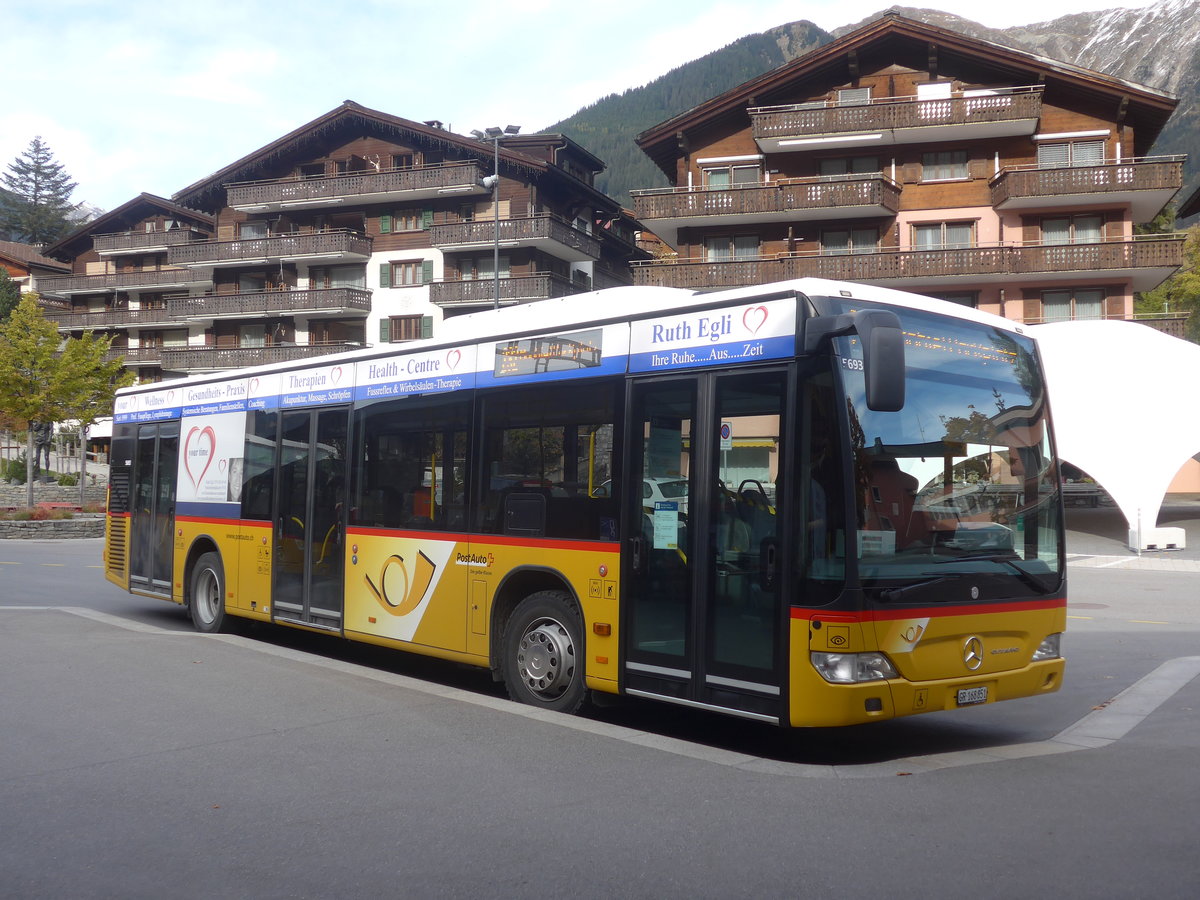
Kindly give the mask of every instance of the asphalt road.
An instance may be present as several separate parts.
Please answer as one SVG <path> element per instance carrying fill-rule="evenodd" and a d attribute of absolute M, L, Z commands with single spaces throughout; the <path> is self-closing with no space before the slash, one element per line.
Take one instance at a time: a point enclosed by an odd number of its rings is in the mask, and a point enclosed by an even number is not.
<path fill-rule="evenodd" d="M 669 707 L 625 702 L 578 717 L 550 715 L 508 703 L 484 673 L 282 629 L 258 627 L 228 637 L 195 635 L 181 609 L 123 593 L 102 579 L 99 542 L 0 542 L 0 893 L 5 897 L 525 897 L 545 892 L 583 897 L 650 897 L 999 896 L 1194 897 L 1200 884 L 1200 862 L 1195 851 L 1200 749 L 1200 566 L 1183 557 L 1137 560 L 1088 548 L 1072 566 L 1067 683 L 1053 696 L 833 731 L 791 733 Z"/>

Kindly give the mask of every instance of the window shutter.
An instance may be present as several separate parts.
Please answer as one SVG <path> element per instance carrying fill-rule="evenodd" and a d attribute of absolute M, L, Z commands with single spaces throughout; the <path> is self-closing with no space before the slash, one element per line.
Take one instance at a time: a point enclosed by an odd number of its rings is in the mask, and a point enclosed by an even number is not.
<path fill-rule="evenodd" d="M 382 288 L 387 288 L 391 286 L 391 267 L 390 263 L 381 263 L 379 270 L 379 286 Z"/>
<path fill-rule="evenodd" d="M 433 226 L 433 210 L 430 208 L 426 208 L 421 210 L 421 229 L 426 230 Z"/>
<path fill-rule="evenodd" d="M 390 335 L 391 327 L 390 329 L 391 324 L 389 318 L 384 318 L 379 321 L 380 329 L 379 339 L 380 343 L 390 343 L 391 333 Z"/>
<path fill-rule="evenodd" d="M 392 216 L 389 214 L 381 214 L 379 220 L 380 234 L 387 234 L 392 232 Z"/>
<path fill-rule="evenodd" d="M 1065 143 L 1059 144 L 1039 144 L 1037 151 L 1037 160 L 1039 167 L 1057 167 L 1069 165 L 1070 156 L 1070 145 Z"/>
<path fill-rule="evenodd" d="M 421 275 L 421 283 L 425 284 L 430 283 L 433 279 L 433 260 L 422 260 Z"/>
<path fill-rule="evenodd" d="M 420 329 L 421 327 L 420 335 L 422 339 L 427 339 L 432 337 L 433 325 L 433 316 L 424 316 L 421 318 Z"/>

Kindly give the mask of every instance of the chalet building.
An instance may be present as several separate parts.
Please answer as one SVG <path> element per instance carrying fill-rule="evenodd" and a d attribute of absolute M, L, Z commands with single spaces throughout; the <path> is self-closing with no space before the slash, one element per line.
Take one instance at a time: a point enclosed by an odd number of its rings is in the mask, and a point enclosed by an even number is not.
<path fill-rule="evenodd" d="M 638 144 L 672 180 L 674 188 L 634 191 L 636 216 L 678 253 L 635 263 L 635 283 L 706 290 L 814 276 L 877 284 L 937 296 L 1029 323 L 1079 318 L 1130 318 L 1134 292 L 1152 289 L 1181 266 L 1183 245 L 1173 236 L 1135 234 L 1134 225 L 1152 220 L 1181 187 L 1183 158 L 1146 156 L 1177 102 L 1169 94 L 1078 67 L 976 39 L 890 13 L 854 32 L 640 134 Z"/>
<path fill-rule="evenodd" d="M 39 283 L 49 277 L 69 272 L 69 267 L 60 262 L 44 256 L 43 246 L 10 241 L 0 241 L 0 267 L 6 271 L 12 281 L 16 283 L 22 293 L 38 290 Z"/>
<path fill-rule="evenodd" d="M 417 123 L 348 102 L 175 194 L 170 201 L 144 194 L 46 251 L 73 264 L 75 275 L 47 282 L 43 289 L 70 300 L 72 309 L 58 317 L 62 330 L 90 328 L 118 334 L 117 343 L 143 380 L 321 355 L 346 349 L 432 336 L 445 318 L 494 306 L 493 260 L 499 219 L 499 304 L 508 305 L 631 283 L 630 259 L 646 256 L 636 248 L 633 220 L 593 184 L 604 163 L 560 134 L 504 134 L 479 140 L 450 132 L 436 122 Z M 486 178 L 499 166 L 498 204 Z"/>

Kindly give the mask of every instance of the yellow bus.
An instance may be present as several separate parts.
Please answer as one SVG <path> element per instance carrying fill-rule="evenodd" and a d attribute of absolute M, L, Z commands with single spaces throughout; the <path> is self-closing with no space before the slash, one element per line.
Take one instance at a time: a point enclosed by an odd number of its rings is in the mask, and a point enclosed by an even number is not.
<path fill-rule="evenodd" d="M 517 702 L 575 712 L 592 692 L 634 695 L 786 726 L 843 725 L 1050 693 L 1061 686 L 1066 603 L 1063 517 L 1047 397 L 1036 341 L 1025 326 L 965 307 L 882 288 L 806 279 L 715 293 L 644 287 L 621 288 L 448 319 L 436 339 L 127 388 L 116 399 L 105 557 L 107 579 L 134 593 L 182 604 L 200 631 L 219 632 L 235 617 L 317 631 L 487 668 Z"/>

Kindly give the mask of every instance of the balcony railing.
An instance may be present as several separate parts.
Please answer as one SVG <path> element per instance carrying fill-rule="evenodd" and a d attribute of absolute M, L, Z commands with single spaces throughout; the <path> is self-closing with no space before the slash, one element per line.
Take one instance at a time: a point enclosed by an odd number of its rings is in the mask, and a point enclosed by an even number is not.
<path fill-rule="evenodd" d="M 371 252 L 372 242 L 369 237 L 345 230 L 333 230 L 320 232 L 281 234 L 258 238 L 250 238 L 228 241 L 214 241 L 198 242 L 170 248 L 168 258 L 173 265 L 196 266 L 231 264 L 261 260 L 282 260 L 312 258 L 368 258 Z"/>
<path fill-rule="evenodd" d="M 369 313 L 371 306 L 371 291 L 359 288 L 342 287 L 338 288 L 285 290 L 197 296 L 169 299 L 168 305 L 171 315 L 181 319 L 205 319 L 321 312 L 352 313 L 356 312 Z"/>
<path fill-rule="evenodd" d="M 754 139 L 774 151 L 789 149 L 777 142 L 797 139 L 797 149 L 812 147 L 804 138 L 871 132 L 875 145 L 953 136 L 944 126 L 964 126 L 963 131 L 978 132 L 978 136 L 1031 133 L 1041 112 L 1042 86 L 1034 86 L 964 92 L 958 96 L 924 99 L 909 97 L 876 99 L 863 103 L 794 104 L 749 109 Z"/>
<path fill-rule="evenodd" d="M 509 305 L 522 302 L 560 297 L 578 293 L 581 289 L 573 285 L 569 279 L 548 272 L 523 276 L 502 277 L 499 281 L 501 305 Z M 441 306 L 467 305 L 479 306 L 494 302 L 495 281 L 487 277 L 475 280 L 454 280 L 431 283 L 430 299 L 434 303 Z"/>
<path fill-rule="evenodd" d="M 96 311 L 78 313 L 57 311 L 45 313 L 45 318 L 55 323 L 60 330 L 106 329 L 120 327 L 169 324 L 173 322 L 172 313 L 166 308 L 147 308 L 133 309 L 122 307 Z"/>
<path fill-rule="evenodd" d="M 194 347 L 174 349 L 163 349 L 162 354 L 162 367 L 172 371 L 204 371 L 278 362 L 315 357 L 361 348 L 362 344 L 337 342 L 301 345 L 279 345 L 255 347 Z"/>
<path fill-rule="evenodd" d="M 1041 205 L 1048 200 L 1075 196 L 1087 201 L 1122 199 L 1137 203 L 1139 194 L 1158 194 L 1147 199 L 1147 209 L 1154 207 L 1146 218 L 1152 217 L 1182 185 L 1184 156 L 1166 156 L 1107 162 L 1095 165 L 1062 167 L 1014 167 L 1003 169 L 991 181 L 992 205 L 997 208 L 1017 208 Z"/>
<path fill-rule="evenodd" d="M 207 235 L 198 229 L 188 227 L 162 232 L 129 231 L 117 233 L 92 235 L 93 249 L 100 254 L 124 252 L 147 252 L 204 239 Z"/>
<path fill-rule="evenodd" d="M 60 276 L 38 279 L 38 289 L 44 293 L 64 295 L 101 292 L 120 289 L 145 289 L 179 287 L 209 284 L 212 280 L 184 268 L 165 268 L 154 270 L 142 270 L 99 274 Z"/>
<path fill-rule="evenodd" d="M 127 366 L 136 365 L 160 365 L 164 348 L 158 347 L 122 347 L 120 348 L 111 348 L 105 355 L 106 360 L 111 360 L 119 358 L 123 358 L 123 364 Z"/>
<path fill-rule="evenodd" d="M 1038 245 L 1004 245 L 924 250 L 888 250 L 866 253 L 834 254 L 790 254 L 715 261 L 676 258 L 633 264 L 636 284 L 700 289 L 734 287 L 807 277 L 866 282 L 904 281 L 913 284 L 975 280 L 991 281 L 1014 276 L 1069 277 L 1092 272 L 1123 272 L 1127 277 L 1140 270 L 1147 270 L 1149 279 L 1183 264 L 1183 244 L 1180 238 L 1153 236 L 1143 239 L 1088 244 Z M 1149 289 L 1139 286 L 1135 277 L 1134 290 Z"/>
<path fill-rule="evenodd" d="M 499 240 L 503 246 L 544 246 L 545 250 L 555 256 L 574 261 L 594 260 L 600 256 L 600 243 L 599 239 L 556 217 L 546 215 L 525 218 L 501 219 L 499 223 Z M 496 224 L 494 219 L 433 226 L 429 231 L 431 246 L 446 250 L 491 247 L 496 239 Z"/>
<path fill-rule="evenodd" d="M 480 162 L 471 161 L 435 166 L 363 172 L 333 176 L 295 177 L 228 184 L 226 188 L 229 205 L 235 208 L 284 206 L 299 207 L 352 198 L 361 200 L 379 195 L 402 195 L 395 199 L 415 199 L 453 193 L 485 193 L 486 189 L 478 184 L 485 174 Z"/>

